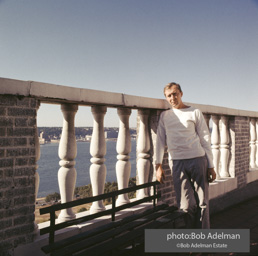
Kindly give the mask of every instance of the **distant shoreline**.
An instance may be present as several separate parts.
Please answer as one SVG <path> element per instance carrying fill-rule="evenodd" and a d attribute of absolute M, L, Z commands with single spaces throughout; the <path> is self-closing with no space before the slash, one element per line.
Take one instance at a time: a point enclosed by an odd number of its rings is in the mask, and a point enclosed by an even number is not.
<path fill-rule="evenodd" d="M 60 143 L 60 140 L 50 140 L 52 141 L 47 141 L 41 142 L 40 140 L 40 145 L 50 144 L 53 143 L 53 144 L 56 143 Z M 83 140 L 79 139 L 75 141 L 78 142 L 82 142 L 89 143 L 92 141 L 90 140 Z M 109 141 L 117 141 L 117 138 L 107 138 L 104 140 Z M 131 140 L 136 140 L 136 138 L 131 138 Z"/>
<path fill-rule="evenodd" d="M 58 177 L 58 172 L 60 168 L 59 162 L 60 160 L 58 152 L 59 143 L 49 143 L 40 145 L 40 151 L 41 153 L 40 158 L 37 162 L 39 166 L 37 170 L 40 177 L 40 181 L 38 195 L 39 198 L 46 197 L 46 196 L 55 192 L 59 192 Z M 91 183 L 89 170 L 91 165 L 90 158 L 91 160 L 90 149 L 90 143 L 81 142 L 77 142 L 77 155 L 75 159 L 76 163 L 75 167 L 77 175 L 76 182 L 76 187 L 84 186 Z M 105 157 L 105 165 L 107 170 L 106 178 L 106 182 L 117 181 L 116 172 L 117 154 L 116 150 L 116 146 L 117 142 L 113 140 L 108 140 L 106 144 L 107 151 Z M 132 139 L 132 150 L 130 153 L 131 171 L 131 175 L 134 176 L 136 175 L 136 141 Z"/>

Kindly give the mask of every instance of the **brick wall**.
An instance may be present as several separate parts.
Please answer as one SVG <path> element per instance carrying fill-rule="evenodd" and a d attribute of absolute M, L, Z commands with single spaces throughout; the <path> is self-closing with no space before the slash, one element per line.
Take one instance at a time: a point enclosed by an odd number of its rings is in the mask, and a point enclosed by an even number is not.
<path fill-rule="evenodd" d="M 38 101 L 32 98 L 11 96 L 5 96 L 1 95 L 0 98 L 0 255 L 12 255 L 13 248 L 21 244 L 32 242 L 33 238 L 34 224 L 35 198 L 35 145 L 36 123 L 36 110 L 38 106 Z"/>
<path fill-rule="evenodd" d="M 234 162 L 235 176 L 236 178 L 237 176 L 238 184 L 238 188 L 240 188 L 246 185 L 246 174 L 249 170 L 249 166 L 250 160 L 249 156 L 250 152 L 249 141 L 250 143 L 250 127 L 249 118 L 245 117 L 234 117 L 232 121 L 230 123 L 230 128 L 233 140 L 232 151 L 232 161 Z"/>

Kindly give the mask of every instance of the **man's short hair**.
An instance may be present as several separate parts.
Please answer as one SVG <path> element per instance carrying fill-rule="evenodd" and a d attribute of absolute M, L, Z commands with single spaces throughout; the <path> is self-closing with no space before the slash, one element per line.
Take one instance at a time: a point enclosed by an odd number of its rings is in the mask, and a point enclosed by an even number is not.
<path fill-rule="evenodd" d="M 172 82 L 168 84 L 164 87 L 164 94 L 166 97 L 165 92 L 166 90 L 170 89 L 174 86 L 176 86 L 179 91 L 182 92 L 181 87 L 178 83 Z"/>

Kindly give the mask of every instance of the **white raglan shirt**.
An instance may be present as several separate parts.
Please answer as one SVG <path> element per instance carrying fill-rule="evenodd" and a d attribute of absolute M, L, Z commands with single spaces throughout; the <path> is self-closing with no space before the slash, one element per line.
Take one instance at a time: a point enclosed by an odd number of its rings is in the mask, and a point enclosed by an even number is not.
<path fill-rule="evenodd" d="M 210 133 L 204 118 L 200 110 L 193 107 L 187 107 L 189 108 L 177 109 L 170 109 L 161 113 L 157 132 L 156 151 L 156 164 L 162 163 L 164 152 L 167 144 L 169 154 L 172 160 L 190 159 L 206 155 L 208 162 L 208 167 L 213 169 L 213 157 L 211 149 Z"/>

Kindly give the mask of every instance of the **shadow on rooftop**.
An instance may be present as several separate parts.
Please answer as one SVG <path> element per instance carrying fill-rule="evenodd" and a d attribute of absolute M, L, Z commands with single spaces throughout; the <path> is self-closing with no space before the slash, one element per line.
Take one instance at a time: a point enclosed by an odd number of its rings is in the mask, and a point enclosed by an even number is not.
<path fill-rule="evenodd" d="M 211 229 L 250 229 L 250 253 L 143 253 L 143 247 L 136 255 L 143 256 L 154 256 L 175 255 L 186 256 L 190 255 L 195 256 L 200 255 L 205 256 L 203 255 L 216 256 L 233 256 L 258 255 L 258 197 L 254 198 L 246 201 L 231 207 L 215 214 L 211 216 Z"/>

